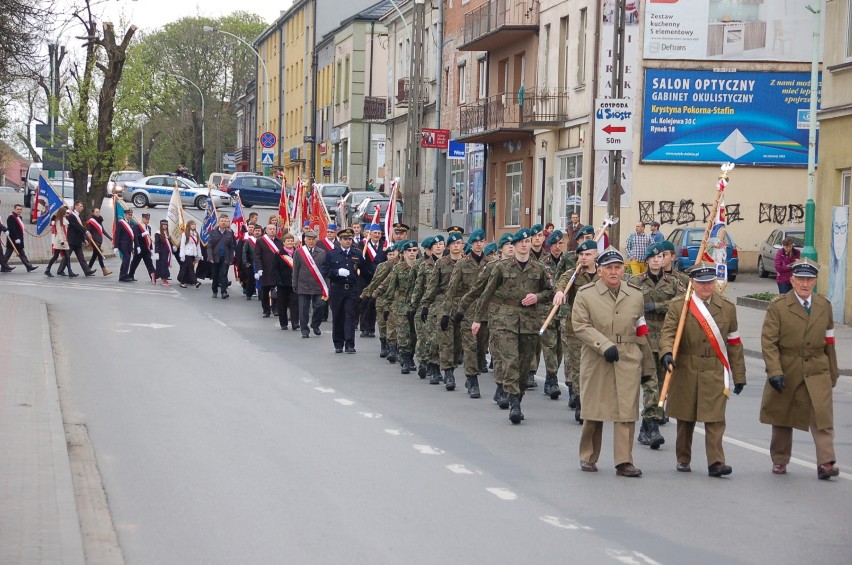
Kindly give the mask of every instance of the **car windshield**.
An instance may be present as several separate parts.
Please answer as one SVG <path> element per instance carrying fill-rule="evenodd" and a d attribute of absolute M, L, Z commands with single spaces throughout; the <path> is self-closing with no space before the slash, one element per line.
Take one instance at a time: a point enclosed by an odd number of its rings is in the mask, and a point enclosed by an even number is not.
<path fill-rule="evenodd" d="M 692 231 L 687 231 L 687 246 L 700 246 L 703 239 L 704 234 L 704 230 L 696 230 Z M 725 235 L 727 240 L 727 246 L 733 246 L 733 243 L 729 234 L 726 231 Z"/>
<path fill-rule="evenodd" d="M 322 188 L 322 195 L 326 197 L 331 197 L 340 196 L 344 195 L 348 187 L 345 185 L 327 185 Z"/>
<path fill-rule="evenodd" d="M 179 180 L 188 187 L 191 188 L 200 188 L 200 185 L 197 184 L 191 180 L 186 178 L 183 178 Z"/>
<path fill-rule="evenodd" d="M 785 237 L 792 239 L 794 247 L 804 247 L 804 232 L 787 232 Z"/>
<path fill-rule="evenodd" d="M 129 172 L 127 173 L 123 173 L 119 174 L 115 180 L 117 182 L 132 182 L 140 179 L 145 176 L 140 172 Z"/>

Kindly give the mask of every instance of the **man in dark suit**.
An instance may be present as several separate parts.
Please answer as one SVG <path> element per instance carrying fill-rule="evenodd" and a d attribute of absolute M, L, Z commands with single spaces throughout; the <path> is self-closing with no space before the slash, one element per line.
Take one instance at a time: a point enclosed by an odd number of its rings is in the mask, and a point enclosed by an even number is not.
<path fill-rule="evenodd" d="M 257 239 L 253 248 L 254 264 L 253 269 L 254 279 L 260 282 L 261 288 L 260 297 L 264 318 L 269 318 L 273 313 L 272 290 L 281 285 L 279 265 L 283 244 L 276 236 L 277 228 L 273 223 L 265 228 L 265 234 Z M 285 310 L 287 305 L 283 304 Z"/>
<path fill-rule="evenodd" d="M 315 335 L 321 335 L 320 327 L 326 299 L 328 301 L 328 288 L 319 267 L 325 263 L 326 252 L 317 245 L 318 232 L 309 229 L 303 235 L 305 244 L 295 253 L 293 273 L 293 284 L 294 292 L 298 295 L 300 326 L 303 338 L 310 338 L 309 329 L 313 329 Z"/>
<path fill-rule="evenodd" d="M 68 216 L 68 237 L 69 251 L 73 252 L 80 264 L 85 276 L 92 276 L 97 272 L 87 266 L 88 264 L 84 256 L 82 247 L 88 236 L 88 231 L 83 224 L 80 214 L 84 207 L 82 201 L 76 201 L 72 211 Z"/>
<path fill-rule="evenodd" d="M 129 273 L 133 251 L 136 245 L 136 233 L 131 224 L 133 217 L 133 210 L 129 209 L 125 211 L 125 218 L 118 220 L 115 230 L 114 246 L 121 253 L 122 259 L 119 275 L 119 282 L 134 282 L 135 280 Z"/>
<path fill-rule="evenodd" d="M 7 221 L 7 228 L 8 232 L 4 257 L 6 262 L 10 259 L 13 253 L 17 252 L 21 261 L 26 267 L 28 272 L 35 271 L 38 267 L 32 265 L 26 255 L 24 245 L 24 224 L 21 217 L 23 208 L 20 204 L 16 204 L 13 208 L 13 213 L 8 216 Z"/>
<path fill-rule="evenodd" d="M 136 270 L 140 262 L 144 261 L 145 266 L 152 284 L 156 284 L 156 279 L 155 268 L 152 261 L 152 248 L 153 250 L 152 235 L 148 223 L 150 220 L 150 213 L 142 213 L 142 223 L 130 222 L 136 233 L 136 254 L 131 264 L 129 274 L 130 278 L 134 278 Z"/>
<path fill-rule="evenodd" d="M 347 227 L 338 233 L 339 246 L 327 254 L 325 261 L 321 268 L 322 275 L 330 280 L 330 304 L 332 315 L 332 338 L 336 353 L 341 353 L 345 347 L 346 353 L 356 353 L 354 343 L 356 320 L 356 304 L 359 298 L 360 290 L 358 284 L 359 274 L 366 260 L 358 249 L 353 246 L 354 231 Z"/>
<path fill-rule="evenodd" d="M 217 298 L 219 289 L 221 289 L 223 299 L 229 298 L 228 289 L 228 269 L 235 257 L 236 240 L 233 232 L 230 227 L 230 218 L 224 213 L 219 216 L 217 228 L 211 231 L 208 244 L 208 260 L 211 264 L 211 273 L 213 298 Z"/>

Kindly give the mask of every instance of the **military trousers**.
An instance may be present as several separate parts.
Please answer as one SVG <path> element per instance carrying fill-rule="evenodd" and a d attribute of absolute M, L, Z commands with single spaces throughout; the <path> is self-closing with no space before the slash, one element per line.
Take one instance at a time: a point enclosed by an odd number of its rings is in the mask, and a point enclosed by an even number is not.
<path fill-rule="evenodd" d="M 389 344 L 397 344 L 398 339 L 399 323 L 395 310 L 391 305 L 387 304 L 384 307 L 386 312 L 388 312 L 387 326 L 387 334 L 386 338 Z M 383 318 L 384 314 L 382 314 Z"/>
<path fill-rule="evenodd" d="M 556 375 L 563 358 L 563 352 L 561 336 L 561 330 L 558 324 L 551 324 L 545 332 L 539 338 L 540 350 L 544 357 L 545 369 L 548 375 Z M 537 370 L 538 364 L 537 359 L 534 367 L 529 370 Z"/>
<path fill-rule="evenodd" d="M 501 355 L 500 350 L 497 346 L 495 338 L 496 332 L 489 329 L 488 331 L 489 347 L 493 364 L 493 371 L 495 383 L 502 386 L 504 370 L 501 365 Z M 482 333 L 482 327 L 487 327 L 487 322 L 483 322 L 479 332 Z"/>
<path fill-rule="evenodd" d="M 487 361 L 486 354 L 489 348 L 490 339 L 488 326 L 487 323 L 483 323 L 476 337 L 477 343 L 477 364 L 479 369 L 487 368 Z M 462 323 L 462 331 L 470 331 L 470 324 L 463 320 Z"/>
<path fill-rule="evenodd" d="M 579 447 L 580 460 L 590 463 L 596 463 L 600 455 L 602 443 L 603 421 L 595 421 L 584 419 Z M 613 422 L 613 445 L 615 466 L 625 463 L 633 463 L 632 451 L 635 429 L 635 422 Z"/>
<path fill-rule="evenodd" d="M 407 317 L 407 304 L 395 306 L 393 313 L 396 323 L 396 341 L 400 353 L 413 354 L 415 350 L 415 335 L 412 330 L 412 326 Z"/>
<path fill-rule="evenodd" d="M 447 330 L 445 331 L 440 330 L 440 326 L 438 326 L 438 342 L 440 365 L 442 370 L 456 367 L 458 358 L 462 355 L 462 337 L 460 329 L 460 324 L 455 322 L 451 317 Z"/>
<path fill-rule="evenodd" d="M 481 336 L 474 336 L 470 327 L 470 323 L 463 319 L 458 325 L 462 343 L 464 372 L 466 376 L 478 375 L 481 367 L 480 362 L 479 347 Z"/>
<path fill-rule="evenodd" d="M 725 420 L 720 422 L 704 422 L 705 436 L 705 447 L 708 467 L 716 463 L 725 463 L 725 457 L 722 443 L 726 426 Z M 692 455 L 692 442 L 696 421 L 677 420 L 676 456 L 678 463 L 690 464 Z"/>
<path fill-rule="evenodd" d="M 535 334 L 524 334 L 509 330 L 492 328 L 491 332 L 494 336 L 493 350 L 499 350 L 501 361 L 498 366 L 495 362 L 495 369 L 498 375 L 498 380 L 501 376 L 503 388 L 507 394 L 522 395 L 526 389 L 527 377 L 527 372 L 531 362 L 539 336 Z"/>
<path fill-rule="evenodd" d="M 565 373 L 565 384 L 571 386 L 578 396 L 580 392 L 580 356 L 582 343 L 575 335 L 572 327 L 568 327 L 571 323 L 570 318 L 564 318 L 562 321 L 562 338 L 563 350 L 565 354 L 565 363 L 564 367 Z"/>
<path fill-rule="evenodd" d="M 653 355 L 655 363 L 655 372 L 651 375 L 649 380 L 641 384 L 643 402 L 642 419 L 662 421 L 664 417 L 664 413 L 663 408 L 659 406 L 660 392 L 660 383 L 665 374 L 665 369 L 661 371 L 662 367 L 658 352 L 654 352 Z"/>
<path fill-rule="evenodd" d="M 814 407 L 811 407 L 809 428 L 815 444 L 817 464 L 834 463 L 836 459 L 834 445 L 834 428 L 819 430 L 816 424 Z M 770 453 L 773 464 L 788 464 L 791 458 L 793 439 L 793 427 L 773 426 L 770 447 Z"/>

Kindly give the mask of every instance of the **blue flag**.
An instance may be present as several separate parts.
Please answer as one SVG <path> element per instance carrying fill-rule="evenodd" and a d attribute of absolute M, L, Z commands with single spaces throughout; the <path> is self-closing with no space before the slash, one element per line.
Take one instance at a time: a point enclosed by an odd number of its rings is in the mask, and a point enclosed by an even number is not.
<path fill-rule="evenodd" d="M 39 178 L 38 202 L 43 198 L 46 203 L 46 208 L 43 214 L 37 218 L 36 229 L 36 234 L 41 235 L 50 224 L 51 219 L 58 209 L 65 205 L 64 201 L 45 177 L 41 174 Z"/>
<path fill-rule="evenodd" d="M 206 200 L 205 209 L 205 214 L 202 225 L 200 236 L 201 242 L 206 245 L 207 245 L 212 230 L 216 227 L 217 221 L 215 215 L 215 209 L 211 198 L 208 196 Z"/>

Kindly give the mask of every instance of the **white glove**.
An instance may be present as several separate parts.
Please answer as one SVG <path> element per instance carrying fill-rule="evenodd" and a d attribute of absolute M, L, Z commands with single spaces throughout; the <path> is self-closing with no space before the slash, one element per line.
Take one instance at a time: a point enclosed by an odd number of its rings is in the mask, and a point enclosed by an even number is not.
<path fill-rule="evenodd" d="M 137 245 L 136 249 L 136 253 L 139 254 L 141 253 L 141 247 L 138 247 Z"/>
<path fill-rule="evenodd" d="M 259 271 L 254 274 L 255 281 L 256 280 L 260 280 L 260 279 L 262 275 L 262 271 Z"/>
<path fill-rule="evenodd" d="M 18 239 L 14 241 L 15 243 L 20 245 L 21 244 L 21 240 L 19 239 Z"/>
<path fill-rule="evenodd" d="M 350 271 L 349 270 L 344 268 L 340 268 L 338 271 L 338 275 L 342 277 L 346 277 L 350 275 Z"/>

